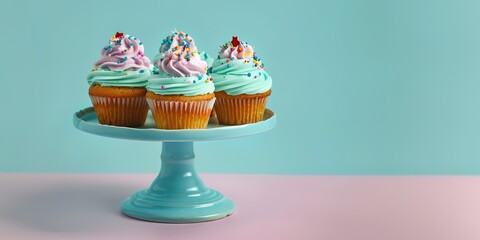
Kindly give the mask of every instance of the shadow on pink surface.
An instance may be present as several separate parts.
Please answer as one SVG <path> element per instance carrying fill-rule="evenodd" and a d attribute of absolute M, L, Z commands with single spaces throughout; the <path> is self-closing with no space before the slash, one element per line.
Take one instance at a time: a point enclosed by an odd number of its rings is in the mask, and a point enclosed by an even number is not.
<path fill-rule="evenodd" d="M 89 233 L 114 231 L 116 227 L 116 221 L 111 221 L 111 219 L 120 218 L 129 219 L 119 211 L 119 206 L 122 200 L 137 188 L 130 186 L 122 186 L 102 183 L 98 184 L 75 182 L 71 182 L 67 181 L 60 183 L 52 184 L 52 186 L 45 186 L 40 189 L 33 189 L 21 199 L 14 202 L 8 203 L 9 209 L 6 215 L 12 220 L 33 229 L 44 232 Z"/>

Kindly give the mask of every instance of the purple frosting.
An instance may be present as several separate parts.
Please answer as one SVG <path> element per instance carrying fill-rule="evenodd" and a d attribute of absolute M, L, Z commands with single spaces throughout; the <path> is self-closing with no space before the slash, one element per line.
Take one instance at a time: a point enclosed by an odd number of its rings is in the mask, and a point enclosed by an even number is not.
<path fill-rule="evenodd" d="M 160 48 L 160 52 L 163 56 L 156 64 L 158 69 L 175 77 L 195 76 L 206 75 L 207 62 L 201 60 L 194 42 L 193 38 L 187 34 L 182 32 L 176 32 L 164 39 Z"/>
<path fill-rule="evenodd" d="M 103 48 L 101 54 L 101 58 L 95 63 L 95 67 L 102 68 L 107 68 L 112 71 L 135 70 L 143 69 L 148 70 L 150 67 L 150 62 L 148 58 L 144 56 L 144 48 L 143 44 L 140 40 L 133 36 L 129 35 L 123 35 L 123 33 L 117 33 L 110 39 L 110 44 Z"/>

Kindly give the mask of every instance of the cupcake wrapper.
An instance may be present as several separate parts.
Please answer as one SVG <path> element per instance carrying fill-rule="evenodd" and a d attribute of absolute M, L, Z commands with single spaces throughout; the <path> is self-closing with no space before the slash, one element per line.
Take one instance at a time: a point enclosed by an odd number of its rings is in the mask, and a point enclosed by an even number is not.
<path fill-rule="evenodd" d="M 203 101 L 189 101 L 185 102 L 179 101 L 166 101 L 147 98 L 147 101 L 150 108 L 157 128 L 162 129 L 202 129 L 207 127 L 209 119 L 215 100 L 215 98 Z"/>
<path fill-rule="evenodd" d="M 148 112 L 148 105 L 144 97 L 127 97 L 122 98 L 108 97 L 90 96 L 92 102 L 100 124 L 120 126 L 136 127 L 144 125 Z"/>
<path fill-rule="evenodd" d="M 219 123 L 227 125 L 238 125 L 243 124 L 254 123 L 263 120 L 263 117 L 268 97 L 258 97 L 254 98 L 218 98 L 215 105 L 215 109 Z"/>

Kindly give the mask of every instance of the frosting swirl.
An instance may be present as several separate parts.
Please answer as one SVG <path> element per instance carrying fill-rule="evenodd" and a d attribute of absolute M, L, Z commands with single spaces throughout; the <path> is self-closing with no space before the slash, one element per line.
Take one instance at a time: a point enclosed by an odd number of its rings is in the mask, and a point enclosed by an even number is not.
<path fill-rule="evenodd" d="M 89 84 L 97 83 L 103 86 L 131 87 L 145 87 L 148 83 L 148 78 L 151 74 L 150 70 L 144 70 L 142 69 L 137 71 L 133 70 L 117 71 L 111 71 L 108 69 L 103 68 L 101 69 L 95 69 L 87 76 L 87 80 Z"/>
<path fill-rule="evenodd" d="M 160 72 L 158 68 L 158 63 L 160 60 L 160 59 L 164 58 L 165 53 L 158 52 L 153 58 L 154 65 L 153 66 L 153 71 L 154 73 L 158 73 Z M 199 53 L 201 60 L 207 62 L 207 68 L 211 67 L 214 60 L 209 54 L 204 51 L 203 51 Z"/>
<path fill-rule="evenodd" d="M 268 73 L 264 70 L 264 66 L 253 50 L 253 47 L 244 42 L 240 42 L 237 37 L 233 37 L 231 42 L 223 45 L 221 47 L 218 58 L 214 61 L 208 72 L 212 77 L 215 87 L 215 92 L 224 91 L 228 94 L 233 96 L 243 94 L 256 94 L 263 93 L 271 89 L 272 84 L 272 80 Z"/>
<path fill-rule="evenodd" d="M 149 82 L 147 86 L 147 90 L 155 93 L 161 95 L 174 95 L 195 96 L 207 94 L 214 92 L 214 85 L 211 81 L 210 77 L 206 75 L 194 76 L 176 77 L 172 77 L 166 74 L 161 73 L 153 75 L 149 78 Z"/>
<path fill-rule="evenodd" d="M 157 55 L 154 59 L 154 64 L 158 70 L 176 77 L 181 77 L 197 75 L 205 75 L 207 66 L 207 62 L 203 61 L 200 57 L 193 38 L 186 33 L 174 31 L 172 35 L 168 36 L 164 39 Z"/>
<path fill-rule="evenodd" d="M 160 95 L 175 95 L 194 96 L 208 94 L 214 92 L 214 85 L 211 80 L 211 77 L 206 74 L 207 62 L 212 59 L 207 54 L 203 52 L 199 54 L 197 50 L 193 39 L 187 33 L 174 31 L 172 35 L 166 37 L 162 42 L 159 52 L 154 58 L 154 74 L 148 80 L 147 90 Z"/>
<path fill-rule="evenodd" d="M 117 32 L 110 40 L 108 45 L 103 48 L 101 52 L 101 58 L 94 64 L 94 68 L 87 77 L 88 84 L 98 83 L 104 86 L 137 87 L 145 87 L 148 82 L 148 76 L 150 76 L 152 67 L 148 58 L 144 56 L 144 48 L 143 44 L 140 40 L 133 36 Z"/>
<path fill-rule="evenodd" d="M 254 56 L 254 52 L 253 47 L 249 45 L 245 42 L 240 42 L 236 36 L 233 36 L 231 42 L 228 42 L 221 46 L 221 51 L 220 49 L 219 56 L 220 58 L 241 59 L 248 59 L 253 57 Z"/>
<path fill-rule="evenodd" d="M 143 44 L 140 40 L 133 36 L 129 35 L 124 35 L 118 32 L 110 39 L 110 44 L 103 48 L 101 52 L 101 58 L 95 63 L 95 67 L 100 68 L 107 68 L 113 71 L 120 71 L 130 69 L 136 70 L 139 69 L 145 69 L 145 70 L 150 68 L 150 62 L 148 58 L 144 56 L 144 48 Z"/>

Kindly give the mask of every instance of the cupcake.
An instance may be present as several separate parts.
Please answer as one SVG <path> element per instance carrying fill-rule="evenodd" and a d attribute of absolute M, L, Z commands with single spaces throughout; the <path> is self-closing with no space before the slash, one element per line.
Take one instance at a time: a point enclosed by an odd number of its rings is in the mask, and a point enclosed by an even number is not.
<path fill-rule="evenodd" d="M 165 38 L 162 43 L 158 53 L 154 58 L 154 73 L 149 79 L 147 89 L 146 98 L 156 124 L 156 127 L 162 129 L 199 129 L 206 128 L 215 101 L 214 86 L 210 77 L 206 74 L 207 66 L 207 62 L 203 60 L 198 52 L 193 38 L 186 33 L 174 31 L 173 33 Z"/>
<path fill-rule="evenodd" d="M 217 59 L 213 62 L 212 67 L 208 70 L 215 86 L 215 96 L 216 98 L 215 109 L 219 123 L 227 125 L 236 125 L 254 123 L 262 120 L 264 113 L 268 96 L 271 94 L 272 79 L 266 72 L 260 58 L 256 54 L 252 46 L 245 42 L 239 41 L 237 37 L 233 37 L 231 41 L 222 45 Z"/>
<path fill-rule="evenodd" d="M 140 40 L 133 36 L 117 32 L 110 40 L 108 45 L 101 50 L 101 58 L 94 64 L 94 68 L 88 76 L 87 79 L 90 85 L 89 94 L 100 124 L 120 126 L 136 127 L 144 125 L 149 108 L 145 98 L 146 88 L 152 67 L 148 58 L 144 56 L 144 48 L 143 44 Z"/>

